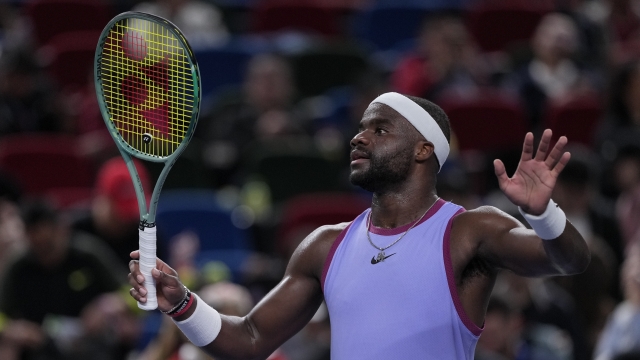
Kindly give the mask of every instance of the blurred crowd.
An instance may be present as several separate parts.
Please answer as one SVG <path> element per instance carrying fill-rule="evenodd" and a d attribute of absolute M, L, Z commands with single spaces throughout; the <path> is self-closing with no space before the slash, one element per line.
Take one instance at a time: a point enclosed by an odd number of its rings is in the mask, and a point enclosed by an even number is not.
<path fill-rule="evenodd" d="M 515 171 L 525 133 L 552 128 L 555 139 L 566 134 L 573 157 L 558 180 L 553 197 L 589 244 L 593 259 L 585 274 L 563 278 L 530 279 L 501 273 L 488 306 L 483 334 L 477 345 L 476 360 L 609 360 L 640 359 L 640 0 L 157 0 L 15 0 L 0 2 L 0 360 L 104 359 L 191 360 L 211 358 L 187 342 L 171 321 L 157 313 L 138 310 L 125 285 L 130 251 L 138 249 L 138 204 L 130 176 L 104 124 L 95 95 L 92 61 L 100 31 L 115 14 L 132 10 L 161 15 L 179 26 L 192 46 L 201 69 L 203 100 L 195 136 L 171 171 L 160 196 L 158 212 L 158 254 L 177 270 L 185 283 L 221 313 L 243 316 L 279 281 L 293 248 L 317 226 L 351 220 L 366 208 L 371 195 L 347 183 L 349 144 L 364 110 L 374 97 L 388 90 L 426 98 L 445 108 L 453 127 L 452 154 L 437 178 L 439 196 L 470 209 L 487 203 L 519 218 L 519 213 L 498 190 L 491 163 L 496 156 L 504 160 L 509 173 Z M 308 325 L 273 354 L 270 359 L 303 360 L 329 359 L 330 319 L 323 305 Z M 160 164 L 135 161 L 148 199 L 161 169 Z"/>

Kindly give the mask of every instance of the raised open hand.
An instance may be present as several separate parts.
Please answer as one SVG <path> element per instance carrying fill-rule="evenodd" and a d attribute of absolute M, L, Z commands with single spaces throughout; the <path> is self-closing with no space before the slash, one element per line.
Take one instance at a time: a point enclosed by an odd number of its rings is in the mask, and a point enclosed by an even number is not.
<path fill-rule="evenodd" d="M 534 138 L 533 133 L 526 133 L 521 158 L 517 170 L 511 178 L 507 176 L 504 164 L 501 160 L 494 160 L 494 167 L 500 188 L 511 202 L 520 207 L 527 213 L 534 215 L 542 214 L 545 210 L 549 201 L 558 176 L 570 159 L 570 152 L 562 152 L 567 142 L 567 138 L 562 135 L 549 153 L 549 148 L 552 136 L 552 130 L 546 129 L 543 134 L 535 156 L 533 158 Z"/>

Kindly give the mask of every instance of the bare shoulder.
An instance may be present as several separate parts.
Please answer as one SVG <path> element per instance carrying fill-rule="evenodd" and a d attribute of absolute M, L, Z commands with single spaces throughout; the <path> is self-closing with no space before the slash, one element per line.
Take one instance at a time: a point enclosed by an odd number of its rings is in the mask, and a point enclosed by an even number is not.
<path fill-rule="evenodd" d="M 301 271 L 319 277 L 321 276 L 325 261 L 333 244 L 342 231 L 346 229 L 349 223 L 342 223 L 333 225 L 325 225 L 320 227 L 315 230 L 304 239 L 296 249 L 290 261 L 287 271 Z"/>
<path fill-rule="evenodd" d="M 480 237 L 510 230 L 517 227 L 525 227 L 522 223 L 512 216 L 505 212 L 493 206 L 479 206 L 481 207 L 466 211 L 458 215 L 453 221 L 452 230 L 459 234 L 464 234 L 469 236 Z"/>

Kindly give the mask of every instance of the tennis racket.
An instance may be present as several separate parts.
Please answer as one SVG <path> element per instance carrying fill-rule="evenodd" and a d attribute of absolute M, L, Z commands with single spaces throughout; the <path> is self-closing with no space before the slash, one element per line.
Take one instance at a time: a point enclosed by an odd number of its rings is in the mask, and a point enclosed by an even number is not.
<path fill-rule="evenodd" d="M 156 267 L 156 236 L 155 217 L 160 192 L 169 171 L 192 137 L 198 119 L 201 92 L 199 70 L 193 53 L 184 36 L 174 24 L 160 17 L 138 12 L 125 12 L 112 19 L 102 32 L 96 49 L 94 66 L 95 84 L 100 109 L 105 123 L 126 163 L 134 184 L 140 212 L 139 236 L 140 270 L 145 278 L 144 285 L 148 292 L 146 304 L 137 303 L 141 309 L 152 310 L 157 308 L 156 286 L 151 276 L 151 270 Z M 164 163 L 164 167 L 155 185 L 148 207 L 141 182 L 131 156 L 148 161 Z"/>

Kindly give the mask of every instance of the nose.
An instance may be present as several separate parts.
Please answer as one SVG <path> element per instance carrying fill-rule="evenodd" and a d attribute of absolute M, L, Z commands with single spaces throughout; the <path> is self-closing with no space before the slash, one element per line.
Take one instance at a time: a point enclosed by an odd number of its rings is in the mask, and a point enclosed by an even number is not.
<path fill-rule="evenodd" d="M 367 130 L 362 130 L 353 137 L 350 142 L 351 147 L 353 148 L 360 144 L 364 146 L 368 145 L 370 141 L 365 134 Z"/>

